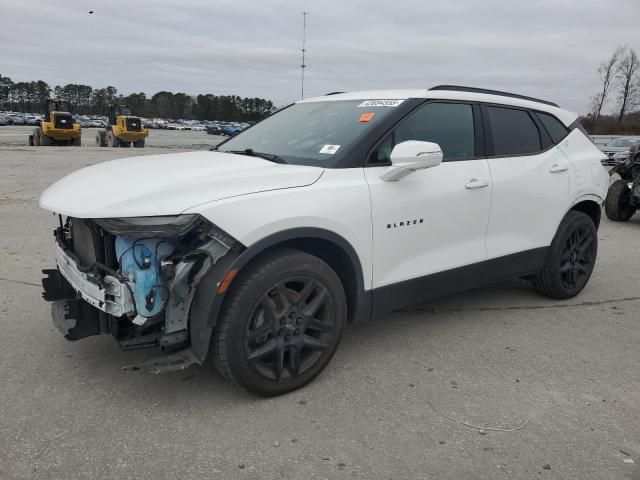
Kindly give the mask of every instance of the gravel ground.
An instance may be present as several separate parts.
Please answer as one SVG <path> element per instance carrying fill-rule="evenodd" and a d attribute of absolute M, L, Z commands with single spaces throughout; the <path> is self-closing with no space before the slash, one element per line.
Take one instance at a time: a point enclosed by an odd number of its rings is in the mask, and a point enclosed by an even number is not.
<path fill-rule="evenodd" d="M 148 357 L 146 352 L 124 353 L 107 335 L 69 343 L 51 326 L 47 304 L 40 297 L 40 269 L 53 267 L 51 230 L 56 218 L 37 207 L 37 197 L 47 185 L 77 168 L 123 155 L 122 150 L 94 148 L 0 147 L 0 479 L 178 478 L 299 479 L 344 478 L 355 479 L 512 479 L 516 478 L 593 479 L 639 479 L 640 447 L 640 214 L 624 225 L 602 220 L 598 265 L 587 289 L 578 297 L 562 303 L 539 297 L 525 281 L 512 281 L 400 310 L 377 320 L 348 327 L 340 349 L 326 371 L 306 388 L 279 398 L 259 399 L 229 385 L 209 366 L 156 376 L 122 371 L 121 367 Z M 215 139 L 199 132 L 152 132 L 150 143 L 187 147 Z M 479 426 L 522 429 L 509 432 L 483 431 L 454 422 L 445 416 Z M 0 128 L 0 143 L 8 144 L 20 127 Z M 160 152 L 152 148 L 126 151 L 133 156 Z M 91 145 L 90 132 L 82 140 Z"/>

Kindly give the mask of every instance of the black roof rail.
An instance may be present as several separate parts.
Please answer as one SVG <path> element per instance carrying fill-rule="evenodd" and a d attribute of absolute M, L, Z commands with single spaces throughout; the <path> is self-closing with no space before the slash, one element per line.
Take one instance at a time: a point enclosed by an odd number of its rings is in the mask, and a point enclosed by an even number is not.
<path fill-rule="evenodd" d="M 334 92 L 327 93 L 323 96 L 328 96 L 333 95 L 345 93 L 346 92 L 341 91 L 338 91 Z"/>
<path fill-rule="evenodd" d="M 484 94 L 495 95 L 526 100 L 544 104 L 560 108 L 556 103 L 527 96 L 511 93 L 494 90 L 473 87 L 469 87 L 453 85 L 440 85 L 429 88 L 429 91 L 442 90 L 477 93 Z"/>

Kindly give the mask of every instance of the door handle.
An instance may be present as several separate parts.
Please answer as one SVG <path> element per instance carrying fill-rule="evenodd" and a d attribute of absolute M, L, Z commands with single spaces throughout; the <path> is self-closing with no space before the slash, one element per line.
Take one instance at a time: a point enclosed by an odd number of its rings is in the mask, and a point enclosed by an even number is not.
<path fill-rule="evenodd" d="M 488 186 L 489 184 L 487 181 L 475 178 L 471 178 L 465 185 L 465 189 L 475 189 L 484 188 Z"/>
<path fill-rule="evenodd" d="M 565 164 L 554 164 L 549 168 L 549 172 L 553 173 L 557 173 L 564 172 L 568 170 L 568 166 Z"/>

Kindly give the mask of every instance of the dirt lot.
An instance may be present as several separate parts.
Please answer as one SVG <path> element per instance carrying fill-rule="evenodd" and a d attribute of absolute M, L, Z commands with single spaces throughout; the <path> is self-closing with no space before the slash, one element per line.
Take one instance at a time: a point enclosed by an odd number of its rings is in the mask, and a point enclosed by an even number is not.
<path fill-rule="evenodd" d="M 206 132 L 196 131 L 179 131 L 157 130 L 150 130 L 150 134 L 146 141 L 146 146 L 156 148 L 177 148 L 179 149 L 204 148 L 218 143 L 226 137 L 208 135 Z M 23 146 L 27 145 L 28 135 L 32 132 L 34 127 L 26 126 L 7 126 L 5 127 L 0 127 L 0 146 Z M 82 131 L 82 147 L 96 147 L 95 141 L 98 129 L 94 128 L 84 128 Z"/>
<path fill-rule="evenodd" d="M 40 297 L 40 269 L 53 267 L 51 230 L 56 218 L 36 206 L 39 193 L 51 182 L 80 167 L 124 155 L 167 153 L 179 150 L 148 148 L 141 150 L 0 146 L 0 479 L 161 478 L 315 479 L 326 478 L 375 479 L 511 479 L 515 478 L 610 479 L 640 479 L 640 443 L 640 214 L 624 225 L 602 220 L 598 264 L 590 284 L 579 297 L 562 303 L 542 298 L 524 281 L 507 282 L 402 310 L 371 322 L 350 327 L 334 360 L 323 374 L 309 386 L 286 396 L 265 400 L 231 387 L 209 366 L 156 376 L 122 371 L 121 367 L 147 357 L 147 352 L 123 353 L 110 337 L 94 337 L 74 343 L 67 342 L 51 325 L 47 304 Z M 150 145 L 186 148 L 216 140 L 202 132 L 152 132 Z M 512 432 L 483 431 L 456 423 L 443 415 L 480 426 L 505 428 L 524 427 Z M 18 129 L 0 128 L 0 143 L 9 144 Z M 90 131 L 83 139 L 86 145 L 93 144 Z"/>

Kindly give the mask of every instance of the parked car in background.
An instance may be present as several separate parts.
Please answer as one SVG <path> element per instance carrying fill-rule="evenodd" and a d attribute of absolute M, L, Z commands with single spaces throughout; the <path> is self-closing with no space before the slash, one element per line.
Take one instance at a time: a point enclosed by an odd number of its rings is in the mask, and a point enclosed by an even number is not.
<path fill-rule="evenodd" d="M 629 150 L 633 145 L 640 144 L 640 138 L 617 138 L 602 146 L 597 146 L 607 157 L 603 163 L 608 164 L 614 164 L 619 161 L 623 161 L 627 159 Z M 618 154 L 622 154 L 620 155 L 616 156 Z"/>
<path fill-rule="evenodd" d="M 26 123 L 26 117 L 21 114 L 14 113 L 9 115 L 9 119 L 11 124 L 14 125 L 25 125 Z"/>
<path fill-rule="evenodd" d="M 25 117 L 25 124 L 31 126 L 36 126 L 40 125 L 41 117 L 34 115 L 30 115 Z"/>
<path fill-rule="evenodd" d="M 223 130 L 217 125 L 209 125 L 211 126 L 207 126 L 206 130 L 208 134 L 213 135 L 224 135 Z"/>
<path fill-rule="evenodd" d="M 238 134 L 241 130 L 241 128 L 237 126 L 232 125 L 228 125 L 223 128 L 223 134 L 229 136 L 234 136 Z"/>
<path fill-rule="evenodd" d="M 0 126 L 5 126 L 10 124 L 9 117 L 3 114 L 0 114 Z"/>

